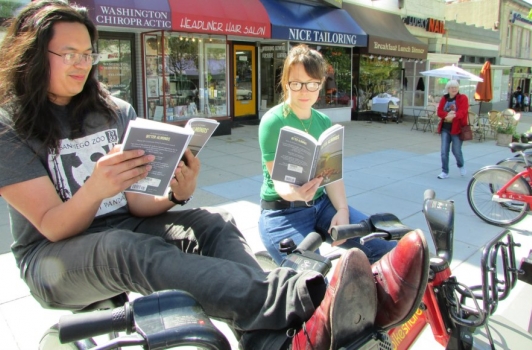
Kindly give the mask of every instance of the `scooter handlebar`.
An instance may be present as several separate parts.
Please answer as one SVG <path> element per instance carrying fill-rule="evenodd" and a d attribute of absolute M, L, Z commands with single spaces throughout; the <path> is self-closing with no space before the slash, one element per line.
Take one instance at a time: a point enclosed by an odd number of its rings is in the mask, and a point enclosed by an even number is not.
<path fill-rule="evenodd" d="M 306 236 L 297 247 L 296 250 L 300 251 L 308 251 L 313 252 L 317 250 L 320 246 L 324 240 L 323 236 L 316 232 L 312 232 Z"/>
<path fill-rule="evenodd" d="M 360 237 L 365 236 L 372 233 L 372 226 L 368 221 L 364 220 L 356 224 L 343 225 L 333 226 L 331 228 L 331 236 L 334 241 L 342 240 L 355 237 Z"/>
<path fill-rule="evenodd" d="M 91 312 L 68 315 L 62 316 L 59 321 L 59 338 L 62 343 L 68 343 L 112 332 L 129 331 L 133 328 L 132 312 L 128 302 L 123 307 L 119 307 L 111 310 L 102 310 Z"/>

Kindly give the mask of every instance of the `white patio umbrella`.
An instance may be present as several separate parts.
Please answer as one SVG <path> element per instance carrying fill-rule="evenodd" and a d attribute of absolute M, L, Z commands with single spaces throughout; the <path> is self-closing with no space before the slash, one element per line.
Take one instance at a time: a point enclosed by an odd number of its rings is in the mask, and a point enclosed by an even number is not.
<path fill-rule="evenodd" d="M 436 77 L 452 79 L 457 80 L 468 80 L 478 82 L 482 82 L 483 80 L 482 78 L 471 73 L 463 69 L 453 65 L 451 66 L 446 66 L 441 68 L 420 72 L 423 75 L 429 77 Z"/>

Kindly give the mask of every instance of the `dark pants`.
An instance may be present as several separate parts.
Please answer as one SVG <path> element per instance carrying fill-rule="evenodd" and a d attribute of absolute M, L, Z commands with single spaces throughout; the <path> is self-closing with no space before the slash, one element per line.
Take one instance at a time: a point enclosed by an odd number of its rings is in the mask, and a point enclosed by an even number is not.
<path fill-rule="evenodd" d="M 108 298 L 125 291 L 130 291 L 146 295 L 155 291 L 170 289 L 179 289 L 191 293 L 203 307 L 210 317 L 224 320 L 232 327 L 239 331 L 274 330 L 283 338 L 285 329 L 299 326 L 313 314 L 315 307 L 311 299 L 318 290 L 322 293 L 324 284 L 323 277 L 315 272 L 298 273 L 284 268 L 268 273 L 263 272 L 230 214 L 214 207 L 170 212 L 155 217 L 141 218 L 126 216 L 111 218 L 101 227 L 92 228 L 89 232 L 55 243 L 47 242 L 41 245 L 34 251 L 24 277 L 33 295 L 45 307 L 68 309 L 79 309 L 96 301 Z M 274 343 L 285 341 L 278 339 Z"/>

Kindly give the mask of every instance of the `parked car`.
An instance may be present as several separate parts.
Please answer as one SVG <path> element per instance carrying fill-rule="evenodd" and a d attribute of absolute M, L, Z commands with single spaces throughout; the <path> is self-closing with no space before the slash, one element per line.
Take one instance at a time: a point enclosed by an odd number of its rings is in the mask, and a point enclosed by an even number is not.
<path fill-rule="evenodd" d="M 387 105 L 391 100 L 394 105 L 399 105 L 400 99 L 391 95 L 392 94 L 385 93 L 381 93 L 372 98 L 372 103 L 373 105 L 380 104 L 385 104 Z"/>
<path fill-rule="evenodd" d="M 197 97 L 199 89 L 197 87 L 192 81 L 188 80 L 179 80 L 175 82 L 171 82 L 176 84 L 176 95 L 179 97 L 187 98 L 191 98 L 192 99 Z"/>
<path fill-rule="evenodd" d="M 237 89 L 236 92 L 237 100 L 251 100 L 252 98 L 252 91 L 247 89 Z"/>

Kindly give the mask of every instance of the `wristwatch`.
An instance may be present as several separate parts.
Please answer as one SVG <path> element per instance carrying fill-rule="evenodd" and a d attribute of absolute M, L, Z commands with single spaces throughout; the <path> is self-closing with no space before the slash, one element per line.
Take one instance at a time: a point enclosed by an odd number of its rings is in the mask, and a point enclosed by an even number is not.
<path fill-rule="evenodd" d="M 183 200 L 177 200 L 174 196 L 173 190 L 172 192 L 171 189 L 168 193 L 168 200 L 178 205 L 180 205 L 182 206 L 189 202 L 192 198 L 192 196 L 187 199 Z"/>

